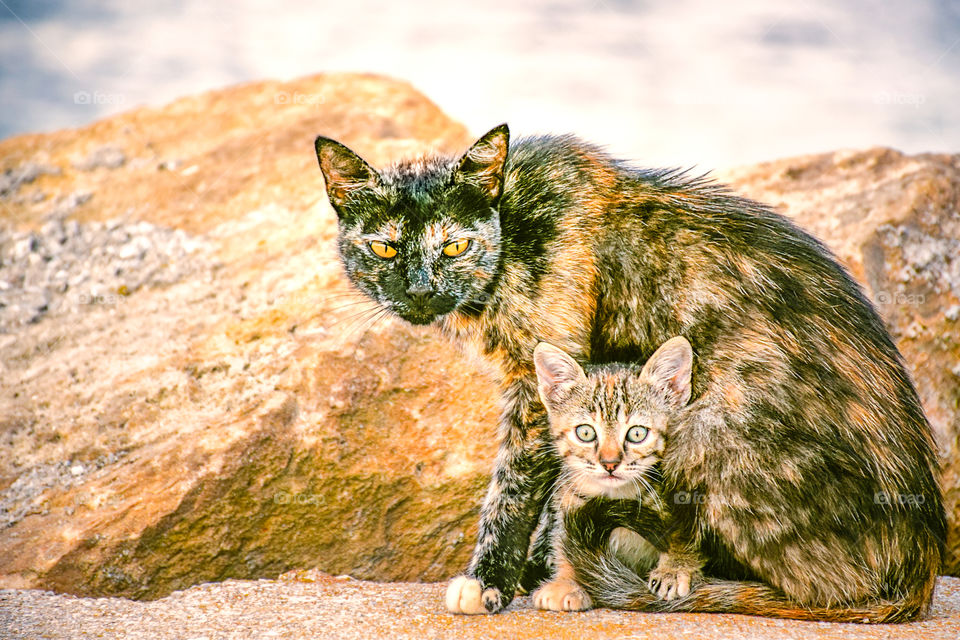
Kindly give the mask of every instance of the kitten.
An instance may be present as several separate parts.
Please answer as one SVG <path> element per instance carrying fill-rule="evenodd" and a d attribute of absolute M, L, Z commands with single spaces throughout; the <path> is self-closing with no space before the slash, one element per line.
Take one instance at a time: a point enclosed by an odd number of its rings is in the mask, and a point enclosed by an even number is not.
<path fill-rule="evenodd" d="M 640 371 L 616 364 L 588 368 L 588 374 L 565 352 L 544 342 L 535 347 L 534 357 L 540 396 L 547 410 L 551 433 L 563 467 L 552 501 L 559 520 L 553 531 L 553 579 L 532 594 L 535 607 L 552 610 L 579 610 L 591 608 L 592 600 L 577 582 L 565 548 L 564 520 L 567 514 L 583 507 L 590 498 L 635 500 L 657 521 L 664 519 L 664 505 L 660 495 L 659 464 L 665 448 L 669 418 L 689 401 L 693 355 L 689 343 L 682 337 L 674 337 L 659 348 Z M 650 541 L 623 527 L 612 530 L 609 550 L 636 574 L 647 575 L 659 559 L 660 568 L 650 577 L 662 599 L 687 595 L 698 570 L 668 572 L 666 568 L 678 565 L 666 552 L 662 556 Z M 639 531 L 662 545 L 662 527 L 647 527 Z"/>
<path fill-rule="evenodd" d="M 856 529 L 842 532 L 851 544 L 822 549 L 815 539 L 797 541 L 795 554 L 830 553 L 831 572 L 845 577 L 853 584 L 874 583 L 873 595 L 820 605 L 806 601 L 804 590 L 789 590 L 797 583 L 823 581 L 816 566 L 807 567 L 788 560 L 751 575 L 742 565 L 740 570 L 755 581 L 742 582 L 704 578 L 706 560 L 731 567 L 740 563 L 722 547 L 706 551 L 698 543 L 718 536 L 706 522 L 698 523 L 695 537 L 677 539 L 672 533 L 672 506 L 688 502 L 689 495 L 673 493 L 660 477 L 660 467 L 683 467 L 670 443 L 671 434 L 686 427 L 693 355 L 688 341 L 676 336 L 660 347 L 640 371 L 625 366 L 588 367 L 586 372 L 565 352 L 542 342 L 534 353 L 540 393 L 564 468 L 553 502 L 560 520 L 554 531 L 555 578 L 532 594 L 536 607 L 553 610 L 581 610 L 596 605 L 652 611 L 735 613 L 783 618 L 843 622 L 885 622 L 901 616 L 904 602 L 891 601 L 885 575 L 875 569 L 886 562 L 884 550 L 873 546 L 857 556 L 845 552 L 859 542 L 863 532 Z M 627 537 L 623 524 L 645 537 L 646 546 L 634 544 L 631 551 L 644 550 L 642 557 L 622 553 L 622 543 Z M 598 499 L 636 501 L 632 516 L 619 505 L 619 515 L 603 514 Z M 750 507 L 759 512 L 769 512 L 773 506 L 761 493 L 751 498 Z M 780 511 L 780 527 L 791 529 L 794 511 Z M 770 551 L 760 548 L 739 551 L 749 565 L 752 556 Z M 731 503 L 745 503 L 744 496 L 730 496 Z M 660 552 L 654 567 L 650 549 Z M 784 585 L 782 591 L 769 585 Z"/>
<path fill-rule="evenodd" d="M 543 136 L 509 144 L 509 129 L 504 124 L 488 132 L 459 158 L 437 156 L 402 162 L 379 173 L 341 143 L 320 136 L 314 143 L 330 202 L 339 217 L 339 252 L 350 282 L 381 306 L 413 324 L 430 325 L 485 359 L 502 387 L 500 449 L 482 510 L 476 547 L 467 572 L 448 585 L 447 607 L 457 613 L 491 613 L 507 605 L 519 588 L 531 590 L 550 574 L 550 532 L 554 518 L 548 499 L 560 470 L 537 387 L 532 355 L 537 342 L 550 342 L 585 363 L 642 363 L 670 336 L 685 335 L 695 352 L 689 425 L 669 442 L 681 464 L 665 471 L 665 479 L 698 500 L 671 506 L 674 535 L 680 545 L 705 523 L 727 550 L 759 574 L 786 563 L 821 580 L 775 585 L 814 607 L 875 597 L 903 601 L 899 620 L 916 617 L 928 608 L 944 548 L 946 523 L 931 432 L 899 353 L 862 291 L 823 245 L 765 206 L 734 196 L 717 185 L 676 172 L 634 170 L 574 137 Z M 836 548 L 847 557 L 880 558 L 872 580 L 831 570 Z M 789 509 L 792 527 L 783 527 L 781 514 Z M 863 532 L 855 543 L 848 531 Z M 753 508 L 760 496 L 766 509 Z"/>

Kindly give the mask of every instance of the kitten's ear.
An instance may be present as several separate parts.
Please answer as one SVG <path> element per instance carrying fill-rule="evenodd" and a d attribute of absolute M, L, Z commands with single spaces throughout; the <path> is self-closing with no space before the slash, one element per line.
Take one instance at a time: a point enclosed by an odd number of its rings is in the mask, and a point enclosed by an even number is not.
<path fill-rule="evenodd" d="M 541 399 L 545 406 L 550 407 L 565 399 L 572 389 L 586 378 L 584 371 L 576 361 L 564 351 L 545 342 L 540 342 L 534 350 L 534 361 L 538 382 L 538 388 Z"/>
<path fill-rule="evenodd" d="M 503 193 L 504 168 L 508 152 L 509 138 L 509 127 L 505 124 L 501 124 L 482 136 L 464 155 L 459 161 L 458 166 L 454 174 L 456 182 L 468 182 L 480 188 L 495 205 Z"/>
<path fill-rule="evenodd" d="M 682 336 L 677 336 L 667 341 L 657 349 L 644 366 L 640 374 L 641 380 L 651 384 L 662 393 L 672 405 L 679 408 L 684 406 L 689 402 L 691 395 L 691 382 L 693 358 L 692 348 L 688 341 Z"/>
<path fill-rule="evenodd" d="M 380 183 L 379 174 L 367 163 L 355 153 L 335 140 L 320 136 L 315 140 L 315 147 L 320 167 L 323 174 L 329 199 L 333 207 L 339 212 L 339 208 L 347 199 L 350 193 L 357 190 L 377 187 Z"/>

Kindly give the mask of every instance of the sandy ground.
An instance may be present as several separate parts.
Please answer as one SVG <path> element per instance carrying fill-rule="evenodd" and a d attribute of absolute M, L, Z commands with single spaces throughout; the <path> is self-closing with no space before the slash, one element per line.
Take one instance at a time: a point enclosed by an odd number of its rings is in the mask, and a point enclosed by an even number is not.
<path fill-rule="evenodd" d="M 373 583 L 309 572 L 293 572 L 277 580 L 239 581 L 203 584 L 154 601 L 141 602 L 118 598 L 80 598 L 33 590 L 0 590 L 0 638 L 9 639 L 70 638 L 177 639 L 320 638 L 355 639 L 383 638 L 444 639 L 516 638 L 603 639 L 741 638 L 801 640 L 811 638 L 940 638 L 954 640 L 960 636 L 960 578 L 941 578 L 929 618 L 916 623 L 897 625 L 859 625 L 786 621 L 731 615 L 687 614 L 645 614 L 601 609 L 582 613 L 553 613 L 533 610 L 529 598 L 518 599 L 500 615 L 475 617 L 449 615 L 443 608 L 444 583 Z"/>

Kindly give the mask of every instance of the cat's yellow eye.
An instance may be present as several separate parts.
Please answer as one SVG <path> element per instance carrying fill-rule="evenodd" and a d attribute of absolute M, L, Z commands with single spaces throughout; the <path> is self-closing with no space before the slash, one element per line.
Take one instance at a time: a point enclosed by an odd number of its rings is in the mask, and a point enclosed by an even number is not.
<path fill-rule="evenodd" d="M 383 259 L 392 259 L 397 255 L 397 251 L 392 245 L 377 241 L 369 242 L 369 246 L 372 252 L 377 256 Z"/>
<path fill-rule="evenodd" d="M 636 425 L 630 427 L 626 433 L 625 440 L 630 443 L 637 444 L 643 442 L 647 437 L 649 430 L 645 427 Z"/>
<path fill-rule="evenodd" d="M 583 424 L 578 426 L 577 426 L 574 432 L 577 438 L 581 441 L 586 443 L 593 442 L 596 438 L 596 433 L 594 428 L 591 425 Z"/>
<path fill-rule="evenodd" d="M 455 240 L 444 245 L 442 250 L 444 255 L 451 257 L 455 257 L 460 255 L 465 252 L 470 245 L 470 240 L 466 239 L 462 239 L 458 240 Z"/>

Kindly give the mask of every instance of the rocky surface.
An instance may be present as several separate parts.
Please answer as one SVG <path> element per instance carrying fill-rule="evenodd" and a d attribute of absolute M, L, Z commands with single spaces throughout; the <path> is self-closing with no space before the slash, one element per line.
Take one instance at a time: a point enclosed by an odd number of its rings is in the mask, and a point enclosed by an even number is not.
<path fill-rule="evenodd" d="M 529 598 L 519 598 L 504 612 L 491 616 L 453 616 L 442 609 L 444 584 L 372 583 L 308 572 L 289 573 L 278 580 L 243 581 L 235 580 L 197 586 L 149 603 L 116 598 L 78 598 L 37 591 L 0 591 L 0 637 L 16 640 L 43 638 L 108 638 L 149 640 L 195 638 L 217 639 L 306 638 L 346 640 L 379 638 L 425 640 L 525 639 L 658 640 L 681 638 L 771 639 L 812 640 L 841 637 L 851 640 L 896 639 L 955 640 L 960 634 L 960 578 L 942 578 L 929 616 L 920 622 L 897 625 L 865 625 L 799 622 L 730 615 L 686 614 L 646 614 L 603 609 L 576 613 L 541 612 L 532 608 Z"/>
<path fill-rule="evenodd" d="M 53 175 L 60 175 L 60 169 L 56 167 L 51 167 L 30 162 L 18 166 L 6 168 L 0 175 L 0 201 L 14 197 L 23 185 L 31 184 L 39 177 L 46 174 Z M 34 191 L 31 197 L 35 203 L 45 199 L 46 195 L 41 191 Z"/>
<path fill-rule="evenodd" d="M 160 109 L 138 109 L 79 130 L 18 137 L 0 143 L 0 279 L 0 319 L 0 586 L 153 599 L 202 582 L 241 578 L 273 578 L 288 570 L 314 568 L 371 580 L 441 581 L 464 567 L 472 545 L 477 510 L 495 449 L 496 392 L 475 366 L 430 332 L 384 318 L 346 287 L 334 252 L 335 217 L 326 202 L 311 142 L 320 133 L 342 140 L 376 164 L 432 149 L 459 151 L 471 137 L 407 84 L 370 75 L 323 75 L 287 83 L 257 83 L 186 98 Z M 827 241 L 866 284 L 908 360 L 931 418 L 946 465 L 945 484 L 951 516 L 949 572 L 959 572 L 956 510 L 960 494 L 957 257 L 960 156 L 913 156 L 879 149 L 790 159 L 725 173 L 746 194 L 774 203 Z M 389 588 L 434 597 L 435 585 Z"/>
<path fill-rule="evenodd" d="M 7 231 L 0 240 L 0 333 L 13 333 L 22 325 L 34 323 L 51 314 L 75 313 L 85 305 L 115 305 L 142 287 L 171 284 L 190 274 L 215 266 L 211 260 L 196 260 L 194 254 L 210 252 L 203 242 L 191 237 L 182 230 L 162 228 L 145 221 L 127 224 L 120 220 L 82 224 L 66 218 L 72 211 L 86 202 L 91 194 L 70 194 L 54 211 L 38 231 Z"/>

